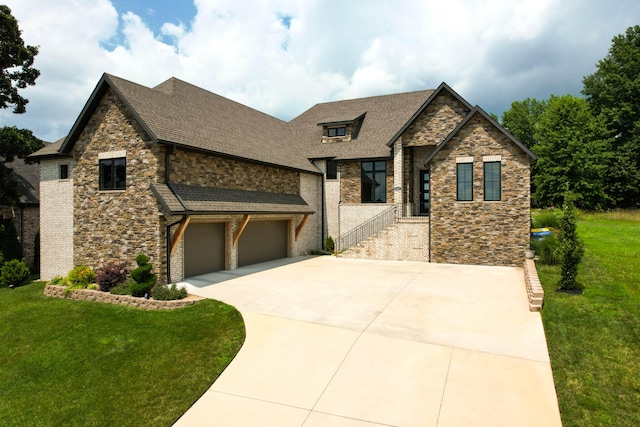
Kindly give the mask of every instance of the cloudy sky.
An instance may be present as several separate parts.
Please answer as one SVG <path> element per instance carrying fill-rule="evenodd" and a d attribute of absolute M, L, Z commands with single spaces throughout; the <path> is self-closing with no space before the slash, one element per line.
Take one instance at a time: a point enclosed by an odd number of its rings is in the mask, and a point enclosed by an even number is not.
<path fill-rule="evenodd" d="M 51 142 L 67 134 L 104 71 L 150 87 L 174 76 L 288 121 L 318 102 L 432 88 L 445 81 L 467 100 L 499 116 L 513 101 L 532 97 L 545 100 L 551 94 L 580 94 L 583 76 L 594 72 L 596 63 L 606 55 L 613 37 L 640 23 L 640 1 L 629 0 L 251 0 L 5 0 L 18 20 L 26 43 L 41 47 L 34 66 L 42 71 L 36 85 L 21 92 L 30 100 L 25 115 L 12 114 L 10 109 L 0 111 L 0 124 L 31 129 L 40 138 Z"/>

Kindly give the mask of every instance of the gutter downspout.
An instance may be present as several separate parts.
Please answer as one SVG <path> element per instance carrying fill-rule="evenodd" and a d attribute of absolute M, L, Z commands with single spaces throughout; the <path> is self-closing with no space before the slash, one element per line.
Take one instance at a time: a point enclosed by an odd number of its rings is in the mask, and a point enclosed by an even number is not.
<path fill-rule="evenodd" d="M 172 227 L 185 221 L 188 217 L 185 213 L 180 220 L 170 224 L 166 226 L 166 265 L 167 281 L 170 282 L 171 280 L 171 256 L 170 252 L 171 240 L 171 227 Z M 165 183 L 172 192 L 176 197 L 186 211 L 186 207 L 183 200 L 180 197 L 175 191 L 170 181 L 170 164 L 169 155 L 175 152 L 175 146 L 170 146 L 167 150 L 165 154 Z"/>
<path fill-rule="evenodd" d="M 326 213 L 325 192 L 325 175 L 323 174 L 321 178 L 321 213 L 322 211 L 321 219 L 321 247 L 323 251 L 325 248 L 325 217 Z"/>

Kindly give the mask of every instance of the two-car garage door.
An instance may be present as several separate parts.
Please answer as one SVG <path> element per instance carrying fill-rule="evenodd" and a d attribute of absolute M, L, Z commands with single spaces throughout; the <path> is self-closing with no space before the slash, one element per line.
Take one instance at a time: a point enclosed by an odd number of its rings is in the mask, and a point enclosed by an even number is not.
<path fill-rule="evenodd" d="M 185 231 L 184 240 L 184 249 L 185 277 L 191 277 L 225 269 L 225 223 L 191 223 Z M 257 221 L 248 223 L 238 242 L 238 266 L 240 267 L 276 259 L 288 257 L 288 221 Z"/>

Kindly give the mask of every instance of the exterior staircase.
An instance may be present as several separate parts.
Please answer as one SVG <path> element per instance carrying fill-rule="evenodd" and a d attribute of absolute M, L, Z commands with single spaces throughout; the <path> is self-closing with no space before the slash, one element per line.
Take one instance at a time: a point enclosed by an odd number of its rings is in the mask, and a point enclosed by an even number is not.
<path fill-rule="evenodd" d="M 340 252 L 338 257 L 383 260 L 404 260 L 429 262 L 429 217 L 409 217 L 399 219 L 379 232 Z"/>

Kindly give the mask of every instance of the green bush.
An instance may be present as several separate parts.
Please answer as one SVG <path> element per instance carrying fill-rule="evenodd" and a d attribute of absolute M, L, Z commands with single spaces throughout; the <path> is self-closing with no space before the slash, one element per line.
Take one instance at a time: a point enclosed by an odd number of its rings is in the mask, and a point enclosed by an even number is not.
<path fill-rule="evenodd" d="M 68 273 L 67 278 L 68 283 L 69 281 L 69 286 L 73 287 L 74 289 L 85 288 L 89 285 L 95 282 L 96 276 L 95 272 L 89 267 L 84 265 L 80 265 L 75 267 Z"/>
<path fill-rule="evenodd" d="M 174 283 L 170 286 L 158 283 L 152 288 L 151 293 L 152 297 L 157 300 L 176 300 L 185 298 L 187 296 L 187 292 L 185 288 L 178 288 Z"/>
<path fill-rule="evenodd" d="M 538 256 L 538 262 L 545 265 L 556 265 L 560 263 L 560 257 L 559 244 L 556 236 L 552 234 L 551 236 L 547 236 L 541 239 L 531 239 L 531 246 Z"/>
<path fill-rule="evenodd" d="M 138 297 L 146 296 L 144 294 L 149 294 L 154 285 L 156 284 L 157 276 L 151 273 L 153 265 L 149 263 L 149 257 L 143 254 L 139 254 L 136 258 L 136 262 L 138 267 L 131 272 L 131 276 L 134 282 L 130 283 L 130 287 L 131 295 Z"/>
<path fill-rule="evenodd" d="M 109 291 L 109 293 L 116 295 L 131 295 L 130 284 L 136 282 L 126 282 L 119 285 L 112 287 Z"/>
<path fill-rule="evenodd" d="M 584 253 L 584 245 L 580 240 L 577 233 L 577 227 L 576 210 L 571 200 L 567 201 L 568 197 L 565 197 L 565 201 L 560 219 L 560 228 L 559 245 L 561 274 L 561 278 L 559 282 L 559 288 L 564 291 L 582 291 L 582 286 L 576 280 L 578 272 L 578 266 Z"/>
<path fill-rule="evenodd" d="M 57 276 L 53 278 L 52 278 L 49 283 L 50 285 L 63 286 L 68 286 L 68 283 L 66 278 L 61 276 Z"/>
<path fill-rule="evenodd" d="M 558 229 L 560 225 L 559 216 L 558 212 L 555 210 L 544 210 L 536 214 L 533 219 L 534 221 L 533 228 L 551 228 Z"/>
<path fill-rule="evenodd" d="M 23 254 L 22 251 L 22 247 L 18 239 L 18 235 L 13 220 L 9 219 L 10 220 L 3 220 L 3 224 L 0 224 L 0 250 L 3 254 L 5 260 L 22 259 Z"/>
<path fill-rule="evenodd" d="M 0 286 L 4 286 L 13 287 L 18 286 L 24 282 L 28 278 L 29 274 L 29 270 L 25 263 L 20 260 L 14 259 L 4 263 L 0 269 Z"/>
<path fill-rule="evenodd" d="M 330 236 L 328 236 L 325 241 L 325 245 L 324 246 L 325 250 L 331 253 L 333 253 L 335 249 L 335 243 L 332 237 Z"/>

